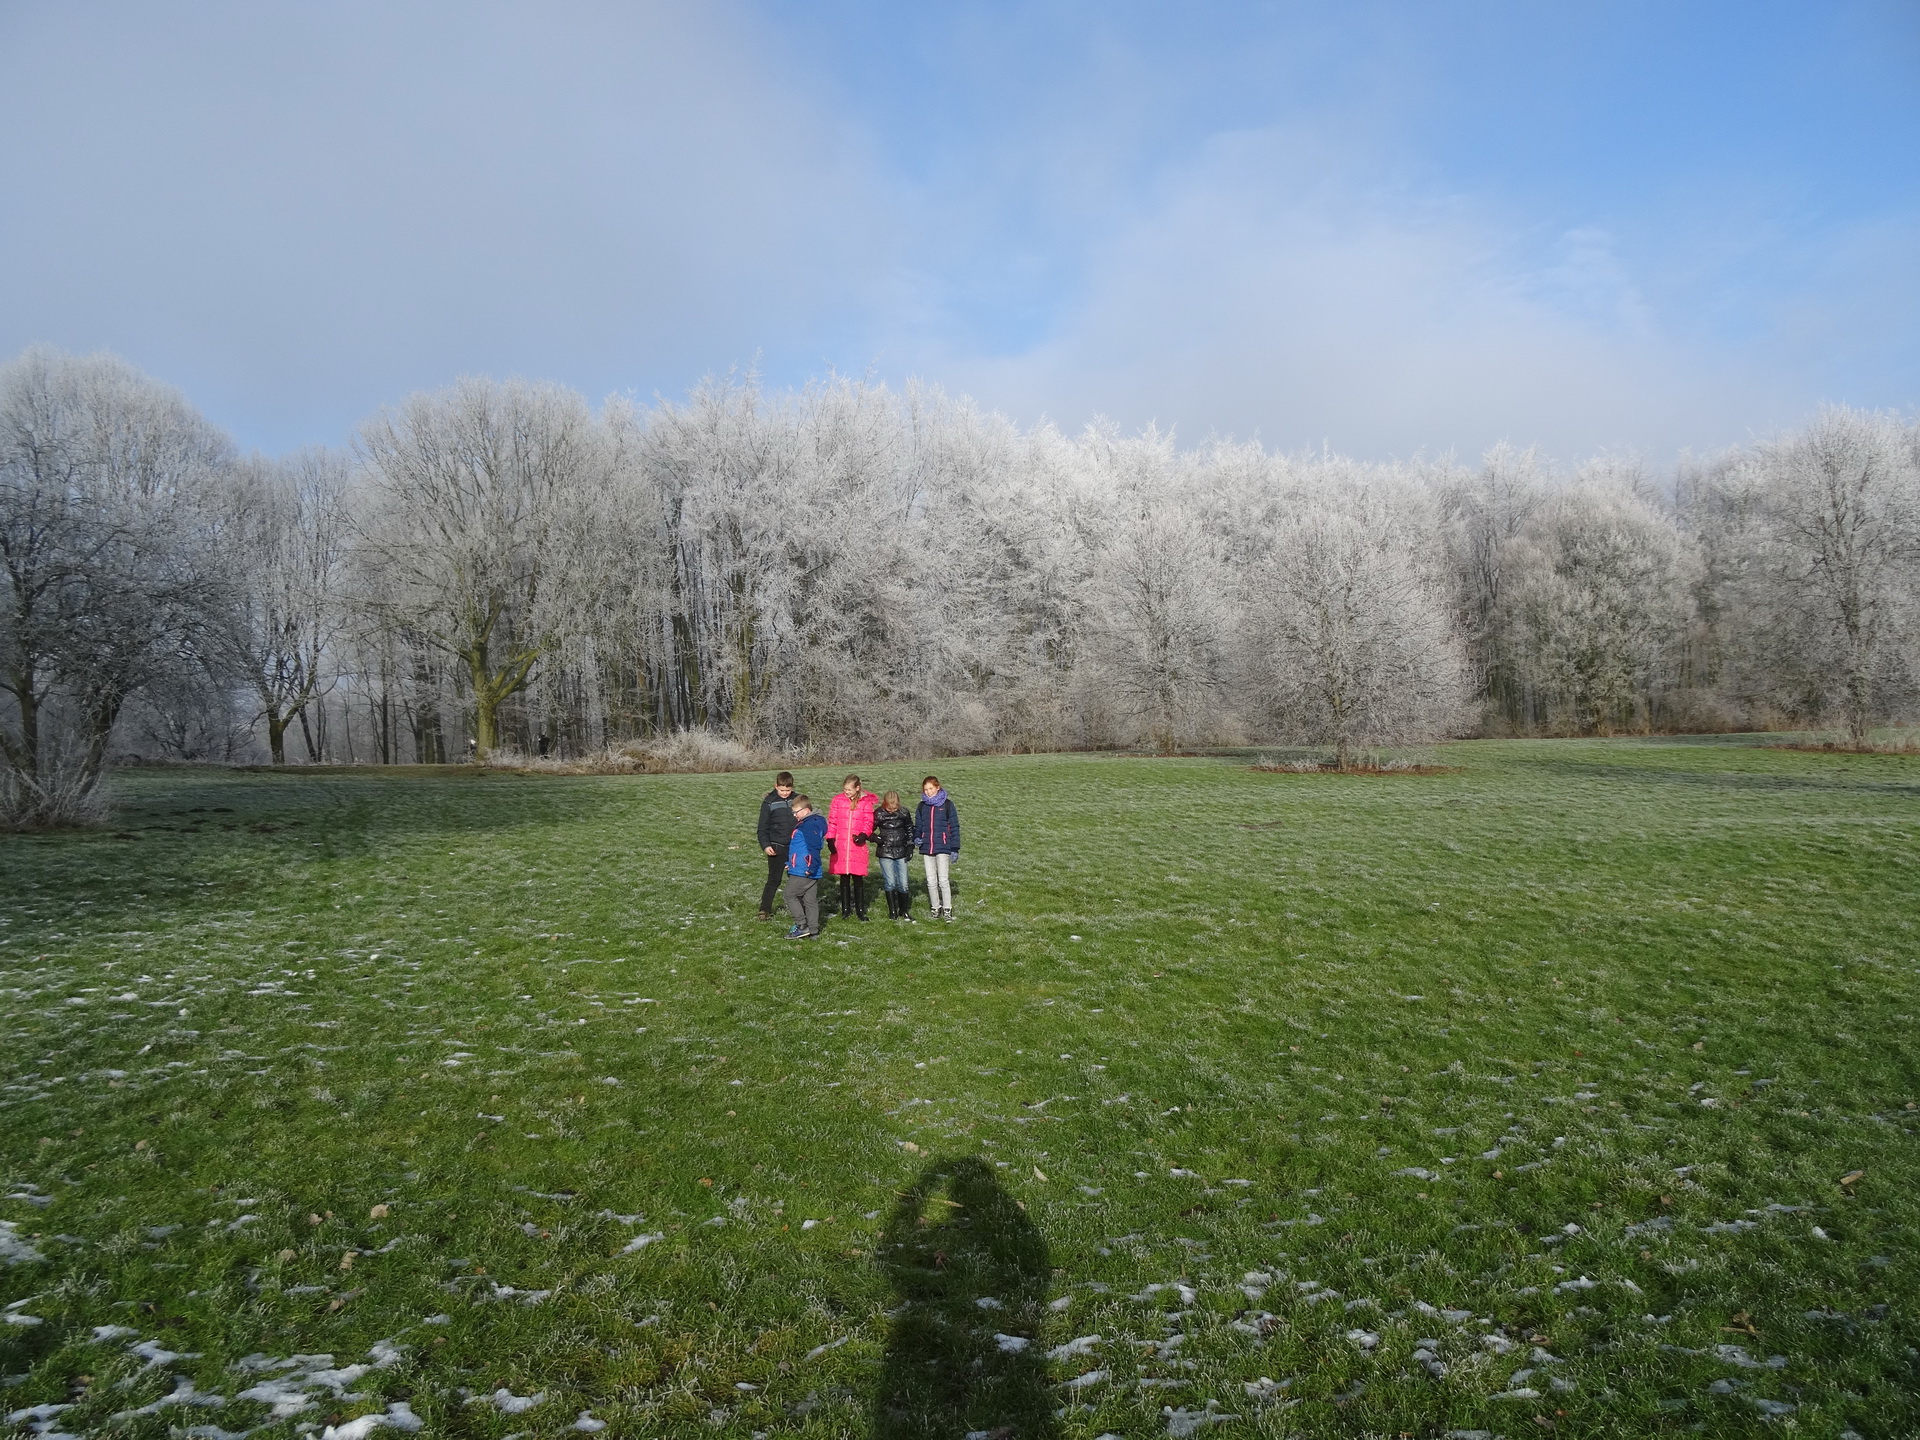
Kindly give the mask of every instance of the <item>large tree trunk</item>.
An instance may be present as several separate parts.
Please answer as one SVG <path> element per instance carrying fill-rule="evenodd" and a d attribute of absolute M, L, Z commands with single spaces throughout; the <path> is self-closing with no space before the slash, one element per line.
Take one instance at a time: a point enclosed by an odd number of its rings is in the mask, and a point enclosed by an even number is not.
<path fill-rule="evenodd" d="M 285 765 L 285 735 L 293 716 L 280 713 L 277 708 L 271 706 L 266 709 L 264 717 L 267 723 L 271 762 L 275 766 Z"/>
<path fill-rule="evenodd" d="M 1846 681 L 1845 711 L 1851 743 L 1856 747 L 1865 747 L 1869 737 L 1871 709 L 1871 679 L 1865 669 L 1857 665 L 1851 669 Z"/>
<path fill-rule="evenodd" d="M 14 696 L 19 714 L 17 740 L 0 730 L 0 749 L 4 750 L 8 766 L 29 783 L 37 786 L 40 758 L 39 707 L 40 693 L 34 687 L 34 668 L 29 662 L 14 670 L 9 690 Z"/>
<path fill-rule="evenodd" d="M 1862 621 L 1863 606 L 1850 567 L 1841 576 L 1845 587 L 1840 599 L 1841 620 L 1847 643 L 1847 669 L 1843 707 L 1847 722 L 1850 741 L 1856 747 L 1864 746 L 1867 740 L 1872 705 L 1871 660 L 1871 644 Z"/>
<path fill-rule="evenodd" d="M 483 635 L 461 656 L 467 663 L 475 704 L 475 757 L 483 761 L 498 745 L 500 708 L 513 695 L 526 687 L 531 671 L 541 654 L 536 648 L 516 653 L 501 669 L 495 670 L 490 663 L 490 648 L 487 636 Z"/>
<path fill-rule="evenodd" d="M 109 693 L 95 697 L 88 710 L 89 736 L 80 776 L 80 792 L 84 794 L 92 791 L 99 780 L 105 765 L 112 731 L 125 699 L 125 694 Z"/>

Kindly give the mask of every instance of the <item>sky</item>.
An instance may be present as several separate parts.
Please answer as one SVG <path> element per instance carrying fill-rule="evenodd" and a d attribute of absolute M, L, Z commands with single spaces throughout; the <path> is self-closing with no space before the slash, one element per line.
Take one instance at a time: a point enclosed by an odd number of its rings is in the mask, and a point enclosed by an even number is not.
<path fill-rule="evenodd" d="M 185 392 L 249 449 L 344 443 L 375 409 L 467 374 L 524 375 L 652 402 L 730 372 L 783 388 L 829 373 L 935 384 L 1027 423 L 1157 425 L 1192 445 L 1220 435 L 1386 460 L 1536 443 L 1563 463 L 1631 451 L 1658 465 L 1775 435 L 1830 402 L 1911 411 L 1920 401 L 1920 4 L 1914 0 L 1225 3 L 545 0 L 537 4 L 282 0 L 0 0 L 0 356 L 34 343 L 117 353 Z"/>

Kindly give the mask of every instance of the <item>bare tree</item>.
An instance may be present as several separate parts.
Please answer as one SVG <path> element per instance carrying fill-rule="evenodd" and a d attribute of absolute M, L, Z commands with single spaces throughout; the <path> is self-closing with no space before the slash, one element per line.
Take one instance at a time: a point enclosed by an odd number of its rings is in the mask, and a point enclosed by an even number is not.
<path fill-rule="evenodd" d="M 230 459 L 230 443 L 178 394 L 111 356 L 78 357 L 32 349 L 0 370 L 0 561 L 6 591 L 0 598 L 0 692 L 7 700 L 0 721 L 0 802 L 13 824 L 53 821 L 86 801 L 99 779 L 113 728 L 128 697 L 161 672 L 187 661 L 203 614 L 225 580 L 214 545 L 213 481 Z"/>

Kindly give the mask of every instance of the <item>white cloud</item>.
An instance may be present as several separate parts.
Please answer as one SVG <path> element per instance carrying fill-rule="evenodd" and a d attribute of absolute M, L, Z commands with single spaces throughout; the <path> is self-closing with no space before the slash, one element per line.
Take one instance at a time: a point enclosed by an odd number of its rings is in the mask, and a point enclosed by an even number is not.
<path fill-rule="evenodd" d="M 1022 416 L 1042 409 L 1071 426 L 1099 411 L 1130 425 L 1156 420 L 1194 441 L 1209 431 L 1261 434 L 1273 446 L 1330 445 L 1368 456 L 1454 449 L 1471 456 L 1497 439 L 1537 442 L 1570 461 L 1603 446 L 1631 446 L 1654 452 L 1730 442 L 1798 418 L 1808 400 L 1734 353 L 1707 350 L 1664 324 L 1605 229 L 1587 224 L 1544 236 L 1486 202 L 1404 186 L 1362 187 L 1354 177 L 1380 171 L 1370 157 L 1331 150 L 1305 134 L 1277 129 L 1221 136 L 1092 254 L 1085 299 L 1047 340 L 1013 356 L 927 356 L 949 383 Z"/>

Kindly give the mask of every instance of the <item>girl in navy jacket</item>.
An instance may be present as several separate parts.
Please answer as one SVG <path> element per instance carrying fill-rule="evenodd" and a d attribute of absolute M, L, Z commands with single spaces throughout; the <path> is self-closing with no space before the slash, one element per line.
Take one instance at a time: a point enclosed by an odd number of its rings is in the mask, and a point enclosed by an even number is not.
<path fill-rule="evenodd" d="M 915 811 L 915 845 L 922 856 L 930 908 L 936 918 L 951 922 L 953 915 L 950 876 L 951 862 L 960 852 L 960 827 L 956 808 L 935 775 L 923 779 L 922 797 Z"/>

